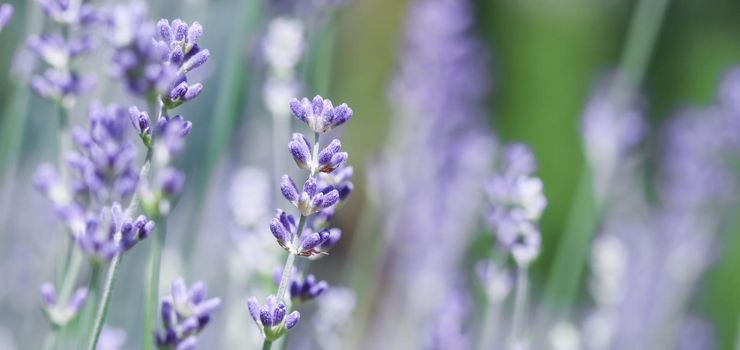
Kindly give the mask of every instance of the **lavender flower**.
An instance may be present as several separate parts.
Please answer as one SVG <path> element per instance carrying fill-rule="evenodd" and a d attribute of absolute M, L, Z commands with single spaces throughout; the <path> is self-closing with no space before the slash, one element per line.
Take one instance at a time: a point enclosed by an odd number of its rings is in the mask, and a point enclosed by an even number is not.
<path fill-rule="evenodd" d="M 478 262 L 476 265 L 476 273 L 490 303 L 499 303 L 503 302 L 510 292 L 513 284 L 512 278 L 508 271 L 492 260 L 484 260 Z"/>
<path fill-rule="evenodd" d="M 206 299 L 206 285 L 202 282 L 197 282 L 188 289 L 182 278 L 176 278 L 172 284 L 172 294 L 162 298 L 160 309 L 164 330 L 156 333 L 156 343 L 159 348 L 194 349 L 198 335 L 209 322 L 213 313 L 221 306 L 221 300 L 217 298 Z"/>
<path fill-rule="evenodd" d="M 107 37 L 109 44 L 114 48 L 113 63 L 110 74 L 124 83 L 130 93 L 146 97 L 150 100 L 156 99 L 160 94 L 169 93 L 167 89 L 171 83 L 177 76 L 177 68 L 167 64 L 167 59 L 162 59 L 169 56 L 169 46 L 158 45 L 153 39 L 155 35 L 155 24 L 148 20 L 146 4 L 140 1 L 134 1 L 127 4 L 116 4 L 106 14 L 106 25 L 109 30 Z"/>
<path fill-rule="evenodd" d="M 78 245 L 82 251 L 100 260 L 109 260 L 131 248 L 140 241 L 148 237 L 154 229 L 155 223 L 147 219 L 145 216 L 141 215 L 134 219 L 127 215 L 116 202 L 112 207 L 104 207 L 99 217 L 91 217 L 87 219 L 84 231 L 73 233 Z"/>
<path fill-rule="evenodd" d="M 336 232 L 333 238 L 331 232 L 327 229 L 317 232 L 313 232 L 305 227 L 300 237 L 300 243 L 296 246 L 294 242 L 295 235 L 293 232 L 297 231 L 296 221 L 292 216 L 279 209 L 278 209 L 275 217 L 270 224 L 270 229 L 273 235 L 276 239 L 281 247 L 294 254 L 307 257 L 326 253 L 322 250 L 327 248 L 323 245 L 328 244 L 332 239 L 336 240 Z"/>
<path fill-rule="evenodd" d="M 317 312 L 313 320 L 313 324 L 317 334 L 314 338 L 322 349 L 331 350 L 343 349 L 341 342 L 344 335 L 353 321 L 352 314 L 355 308 L 357 302 L 357 298 L 354 292 L 348 288 L 338 287 L 333 287 L 324 293 L 324 297 L 317 300 Z"/>
<path fill-rule="evenodd" d="M 76 36 L 54 32 L 28 37 L 28 47 L 49 66 L 43 73 L 33 76 L 31 80 L 31 87 L 39 95 L 55 102 L 68 109 L 72 107 L 78 97 L 91 89 L 94 84 L 94 79 L 83 75 L 72 69 L 72 62 L 90 51 L 92 47 L 90 36 L 75 30 Z M 97 21 L 98 15 L 90 5 L 60 0 L 40 0 L 39 3 L 47 17 L 57 24 L 58 28 L 64 33 L 69 33 L 69 27 L 82 28 L 88 27 Z"/>
<path fill-rule="evenodd" d="M 297 305 L 317 298 L 325 292 L 329 287 L 327 281 L 317 281 L 316 277 L 312 274 L 303 277 L 294 267 L 289 278 L 289 286 L 288 291 L 293 305 Z M 273 275 L 273 280 L 276 286 L 279 286 L 282 276 L 282 266 L 277 266 Z"/>
<path fill-rule="evenodd" d="M 319 191 L 317 182 L 313 177 L 309 177 L 304 184 L 301 193 L 299 193 L 294 183 L 288 175 L 283 175 L 281 182 L 281 191 L 284 197 L 294 205 L 300 212 L 303 216 L 309 216 L 316 213 L 320 210 L 333 206 L 339 201 L 339 193 L 335 188 L 325 193 Z"/>
<path fill-rule="evenodd" d="M 43 309 L 48 320 L 56 327 L 62 327 L 77 316 L 79 312 L 82 308 L 87 298 L 88 294 L 87 288 L 82 287 L 76 290 L 68 300 L 58 300 L 57 293 L 52 283 L 46 283 L 40 286 L 40 292 L 43 302 Z"/>
<path fill-rule="evenodd" d="M 108 326 L 104 326 L 101 331 L 99 340 L 97 346 L 96 350 L 118 350 L 123 349 L 127 339 L 127 333 L 122 329 Z"/>
<path fill-rule="evenodd" d="M 10 4 L 0 4 L 0 31 L 2 31 L 5 26 L 9 23 L 12 17 L 14 12 L 14 7 Z"/>
<path fill-rule="evenodd" d="M 173 20 L 171 24 L 165 19 L 160 19 L 156 25 L 156 46 L 169 49 L 161 58 L 165 63 L 177 70 L 176 78 L 171 82 L 167 92 L 160 97 L 166 107 L 170 109 L 195 98 L 202 92 L 203 85 L 199 83 L 190 84 L 187 79 L 186 74 L 205 64 L 210 54 L 208 49 L 202 50 L 198 44 L 203 33 L 203 29 L 199 22 L 194 22 L 190 25 L 179 19 Z"/>
<path fill-rule="evenodd" d="M 325 173 L 331 173 L 344 164 L 348 157 L 347 152 L 341 152 L 341 144 L 339 140 L 335 139 L 321 151 L 316 155 L 315 160 L 311 153 L 311 145 L 307 138 L 303 135 L 298 133 L 294 133 L 291 141 L 288 146 L 296 164 L 299 168 L 308 170 L 312 173 L 320 172 Z"/>
<path fill-rule="evenodd" d="M 46 16 L 56 23 L 60 25 L 76 27 L 86 27 L 96 23 L 99 18 L 98 14 L 91 5 L 79 1 L 57 0 L 37 0 Z"/>
<path fill-rule="evenodd" d="M 486 189 L 491 205 L 488 221 L 494 230 L 499 243 L 511 251 L 515 259 L 520 266 L 527 265 L 539 255 L 541 238 L 536 224 L 547 203 L 542 191 L 542 181 L 532 175 L 537 166 L 532 154 L 526 145 L 514 144 L 506 147 L 504 151 L 504 160 L 501 168 L 496 175 L 492 177 Z"/>
<path fill-rule="evenodd" d="M 421 334 L 445 301 L 460 274 L 459 267 L 471 239 L 483 193 L 482 184 L 489 170 L 495 143 L 486 123 L 484 104 L 488 91 L 487 50 L 473 35 L 474 13 L 470 1 L 448 0 L 418 0 L 412 2 L 408 12 L 405 37 L 398 70 L 388 94 L 396 116 L 389 142 L 380 163 L 373 166 L 379 173 L 376 187 L 369 193 L 379 193 L 377 201 L 386 237 L 394 244 L 386 249 L 385 261 L 393 261 L 394 267 L 385 281 L 379 304 L 379 320 L 372 331 L 383 341 L 369 345 L 376 348 L 391 343 L 401 348 L 421 348 Z M 400 330 L 398 324 L 425 325 Z"/>
<path fill-rule="evenodd" d="M 277 298 L 273 295 L 266 297 L 266 303 L 261 306 L 255 297 L 250 297 L 247 302 L 248 309 L 250 314 L 257 325 L 264 338 L 268 341 L 272 342 L 280 338 L 289 330 L 296 326 L 300 320 L 300 312 L 294 311 L 286 316 L 287 311 L 285 305 L 282 301 L 278 302 Z"/>
<path fill-rule="evenodd" d="M 471 341 L 470 336 L 466 331 L 467 327 L 465 325 L 469 307 L 469 302 L 466 296 L 460 292 L 456 292 L 447 297 L 435 316 L 425 344 L 422 348 L 430 350 L 437 349 L 470 348 Z"/>
<path fill-rule="evenodd" d="M 290 107 L 293 114 L 297 119 L 307 124 L 312 131 L 316 133 L 323 133 L 328 131 L 345 123 L 351 118 L 353 113 L 351 109 L 344 103 L 335 108 L 330 100 L 324 99 L 320 96 L 315 96 L 312 101 L 307 98 L 300 100 L 294 98 L 290 102 Z"/>
<path fill-rule="evenodd" d="M 72 139 L 79 153 L 68 156 L 68 164 L 79 174 L 79 180 L 73 183 L 73 188 L 80 194 L 104 203 L 112 200 L 125 201 L 135 192 L 139 180 L 138 171 L 135 166 L 136 150 L 132 143 L 127 139 L 128 117 L 125 109 L 113 105 L 106 107 L 94 103 L 90 108 L 89 118 L 90 122 L 89 130 L 78 128 L 72 130 Z"/>
<path fill-rule="evenodd" d="M 277 75 L 284 74 L 295 67 L 300 59 L 304 49 L 304 31 L 303 24 L 300 20 L 288 18 L 274 18 L 268 25 L 267 32 L 264 39 L 263 47 L 265 59 L 272 69 L 275 70 Z"/>

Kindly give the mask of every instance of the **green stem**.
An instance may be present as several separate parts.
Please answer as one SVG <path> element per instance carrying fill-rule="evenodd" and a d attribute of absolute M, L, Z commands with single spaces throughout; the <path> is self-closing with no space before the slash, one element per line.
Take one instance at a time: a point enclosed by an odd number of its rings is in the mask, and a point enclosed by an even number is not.
<path fill-rule="evenodd" d="M 478 350 L 484 350 L 493 349 L 498 329 L 500 318 L 500 303 L 496 302 L 492 302 L 489 300 L 485 308 L 484 320 L 482 325 Z"/>
<path fill-rule="evenodd" d="M 270 350 L 272 345 L 272 342 L 265 339 L 263 343 L 262 350 Z"/>
<path fill-rule="evenodd" d="M 156 232 L 153 238 L 150 253 L 147 290 L 145 308 L 144 337 L 145 341 L 144 345 L 144 349 L 151 349 L 154 344 L 154 321 L 156 317 L 159 283 L 160 265 L 162 249 L 165 243 L 166 229 L 166 221 L 163 217 L 156 220 Z"/>
<path fill-rule="evenodd" d="M 95 350 L 103 324 L 107 315 L 111 295 L 114 283 L 116 278 L 116 274 L 122 258 L 122 254 L 117 254 L 112 260 L 108 269 L 101 299 L 98 306 L 95 320 L 90 335 L 88 346 L 88 350 Z"/>
<path fill-rule="evenodd" d="M 97 308 L 95 306 L 98 301 L 98 293 L 100 282 L 101 263 L 97 261 L 93 261 L 91 265 L 91 270 L 90 279 L 88 285 L 88 298 L 85 304 L 82 314 L 78 322 L 72 331 L 76 336 L 77 349 L 82 347 L 81 342 L 84 341 L 85 335 L 84 331 L 92 329 L 92 327 L 96 313 Z"/>
<path fill-rule="evenodd" d="M 527 272 L 526 267 L 520 267 L 517 271 L 517 277 L 512 324 L 509 336 L 509 349 L 512 350 L 517 348 L 517 344 L 521 339 L 521 328 L 526 312 L 526 305 L 528 282 Z"/>
<path fill-rule="evenodd" d="M 566 316 L 570 309 L 581 281 L 586 259 L 588 244 L 598 225 L 604 205 L 603 198 L 595 198 L 591 175 L 586 164 L 583 169 L 574 200 L 565 223 L 563 236 L 560 241 L 546 286 L 540 315 L 538 328 L 546 329 L 551 320 Z M 634 93 L 643 81 L 645 73 L 669 0 L 639 0 L 629 28 L 624 51 L 619 66 L 619 74 L 611 87 L 611 97 L 617 106 L 630 103 L 634 97 Z"/>
<path fill-rule="evenodd" d="M 282 301 L 287 290 L 288 284 L 296 256 L 293 252 L 289 252 L 286 262 L 283 269 L 281 278 L 277 294 L 277 300 Z M 301 215 L 297 229 L 296 235 L 296 239 L 293 240 L 293 244 L 300 241 L 300 233 L 302 232 L 306 222 L 306 216 Z"/>
<path fill-rule="evenodd" d="M 59 300 L 65 303 L 67 302 L 72 293 L 77 279 L 81 270 L 82 263 L 83 259 L 83 255 L 81 251 L 73 246 L 70 248 L 72 249 L 71 258 L 67 270 L 65 271 L 63 280 L 59 296 Z"/>

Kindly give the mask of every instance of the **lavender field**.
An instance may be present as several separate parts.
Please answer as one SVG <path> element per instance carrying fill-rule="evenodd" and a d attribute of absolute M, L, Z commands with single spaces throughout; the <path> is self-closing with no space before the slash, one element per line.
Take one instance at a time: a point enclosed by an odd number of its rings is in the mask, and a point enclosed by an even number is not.
<path fill-rule="evenodd" d="M 247 349 L 367 349 L 740 350 L 740 3 L 729 0 L 150 0 L 0 0 L 0 350 Z"/>

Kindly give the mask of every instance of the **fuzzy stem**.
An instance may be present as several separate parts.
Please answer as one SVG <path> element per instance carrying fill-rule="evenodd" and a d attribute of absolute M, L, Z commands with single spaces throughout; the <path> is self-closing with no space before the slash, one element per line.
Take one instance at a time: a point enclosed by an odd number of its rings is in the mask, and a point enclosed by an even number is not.
<path fill-rule="evenodd" d="M 148 275 L 148 279 L 145 309 L 144 338 L 145 337 L 144 349 L 152 349 L 154 342 L 154 321 L 156 317 L 159 284 L 160 266 L 162 249 L 165 243 L 166 229 L 166 220 L 159 218 L 156 221 L 156 233 L 152 240 L 152 244 L 150 252 Z"/>
<path fill-rule="evenodd" d="M 517 342 L 521 339 L 520 329 L 526 314 L 526 304 L 528 283 L 527 276 L 527 271 L 526 267 L 520 267 L 517 271 L 517 278 L 512 325 L 509 336 L 509 349 L 515 349 Z"/>
<path fill-rule="evenodd" d="M 118 268 L 122 255 L 118 253 L 111 262 L 108 269 L 101 299 L 98 306 L 95 321 L 92 328 L 88 345 L 88 350 L 95 350 L 103 324 L 107 315 L 110 299 Z"/>
<path fill-rule="evenodd" d="M 287 289 L 288 284 L 296 256 L 294 252 L 290 251 L 282 272 L 280 283 L 278 288 L 277 297 L 277 301 L 282 301 Z M 300 241 L 300 235 L 305 225 L 306 221 L 306 216 L 301 215 L 297 229 L 296 236 L 295 234 L 296 239 L 293 240 L 293 244 Z"/>
<path fill-rule="evenodd" d="M 265 339 L 262 346 L 262 350 L 270 350 L 272 345 L 272 342 L 266 339 Z"/>
<path fill-rule="evenodd" d="M 481 338 L 478 349 L 483 350 L 493 349 L 496 338 L 500 320 L 501 308 L 501 304 L 497 302 L 491 302 L 490 299 L 485 308 L 485 314 L 480 336 Z"/>

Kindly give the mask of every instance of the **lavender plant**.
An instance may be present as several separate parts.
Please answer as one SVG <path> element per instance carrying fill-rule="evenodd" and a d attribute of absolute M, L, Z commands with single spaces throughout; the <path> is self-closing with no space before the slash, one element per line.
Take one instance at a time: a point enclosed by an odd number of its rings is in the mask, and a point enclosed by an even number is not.
<path fill-rule="evenodd" d="M 324 183 L 320 187 L 317 179 L 319 172 L 332 173 L 347 160 L 347 154 L 342 152 L 340 142 L 335 139 L 320 152 L 320 135 L 347 122 L 352 116 L 352 110 L 345 104 L 334 107 L 330 100 L 317 96 L 310 100 L 305 97 L 301 100 L 293 99 L 290 103 L 290 110 L 296 118 L 308 125 L 314 133 L 313 146 L 300 134 L 295 135 L 289 146 L 291 154 L 300 168 L 308 170 L 309 174 L 300 193 L 289 175 L 282 176 L 280 187 L 282 195 L 296 208 L 300 215 L 297 223 L 293 216 L 279 209 L 270 225 L 270 230 L 280 246 L 288 252 L 288 257 L 280 275 L 277 294 L 267 297 L 265 305 L 260 306 L 256 298 L 251 297 L 248 302 L 250 314 L 257 324 L 264 339 L 263 349 L 269 349 L 273 343 L 299 322 L 300 314 L 295 310 L 285 317 L 290 300 L 287 296 L 296 256 L 308 257 L 327 254 L 319 249 L 331 241 L 329 229 L 316 230 L 309 220 L 318 217 L 320 212 L 332 208 L 340 201 L 340 193 L 333 185 Z M 316 296 L 322 288 L 303 280 L 299 288 L 297 281 L 295 290 L 290 294 L 292 298 Z M 306 286 L 305 296 L 302 290 Z"/>
<path fill-rule="evenodd" d="M 218 298 L 205 299 L 206 293 L 206 285 L 202 282 L 198 282 L 187 288 L 183 279 L 179 278 L 172 282 L 172 294 L 164 297 L 161 302 L 160 311 L 164 330 L 156 334 L 156 344 L 161 349 L 174 349 L 181 350 L 194 349 L 197 342 L 197 336 L 209 322 L 213 313 L 220 307 L 222 301 Z"/>

